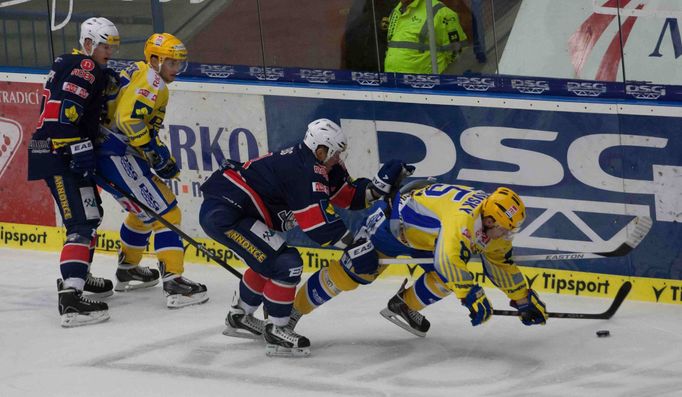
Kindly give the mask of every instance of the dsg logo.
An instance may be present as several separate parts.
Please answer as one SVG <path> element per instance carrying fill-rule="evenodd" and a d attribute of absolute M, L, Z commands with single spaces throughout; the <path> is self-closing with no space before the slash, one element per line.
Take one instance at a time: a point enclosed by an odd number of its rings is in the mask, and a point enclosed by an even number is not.
<path fill-rule="evenodd" d="M 455 84 L 462 87 L 468 91 L 487 91 L 491 88 L 495 88 L 495 83 L 492 78 L 470 77 L 465 77 L 461 76 L 457 78 Z"/>
<path fill-rule="evenodd" d="M 284 77 L 284 68 L 270 67 L 263 68 L 261 67 L 254 66 L 249 68 L 249 74 L 259 80 L 277 81 L 280 78 Z"/>
<path fill-rule="evenodd" d="M 208 76 L 212 78 L 217 78 L 224 79 L 228 78 L 236 72 L 233 66 L 227 65 L 216 65 L 200 64 L 200 73 Z"/>
<path fill-rule="evenodd" d="M 411 75 L 407 74 L 402 76 L 403 83 L 409 85 L 413 88 L 418 88 L 429 89 L 441 84 L 439 76 L 423 75 Z"/>
<path fill-rule="evenodd" d="M 18 149 L 20 142 L 21 142 L 22 132 L 21 126 L 16 122 L 12 120 L 0 117 L 0 178 L 1 178 Z"/>
<path fill-rule="evenodd" d="M 567 90 L 572 93 L 578 96 L 587 97 L 597 97 L 606 92 L 607 90 L 605 85 L 601 83 L 581 82 L 569 81 L 566 86 Z"/>
<path fill-rule="evenodd" d="M 300 69 L 299 72 L 301 77 L 309 82 L 314 83 L 328 83 L 336 78 L 334 72 L 330 70 L 310 69 Z"/>
<path fill-rule="evenodd" d="M 626 95 L 630 95 L 637 99 L 651 100 L 655 100 L 661 97 L 666 95 L 666 91 L 664 86 L 646 85 L 626 84 Z"/>
<path fill-rule="evenodd" d="M 351 76 L 352 80 L 364 86 L 379 86 L 383 82 L 387 82 L 387 77 L 385 73 L 367 72 L 357 72 L 353 71 L 355 72 L 351 72 Z"/>
<path fill-rule="evenodd" d="M 511 84 L 512 84 L 512 88 L 516 90 L 521 93 L 528 94 L 541 94 L 546 91 L 550 89 L 548 81 L 532 80 L 512 79 Z"/>

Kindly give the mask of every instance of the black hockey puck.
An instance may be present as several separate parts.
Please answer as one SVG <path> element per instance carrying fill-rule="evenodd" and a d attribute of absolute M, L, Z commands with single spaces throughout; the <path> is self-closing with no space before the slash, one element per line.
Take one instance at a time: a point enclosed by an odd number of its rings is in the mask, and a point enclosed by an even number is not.
<path fill-rule="evenodd" d="M 606 330 L 600 330 L 596 332 L 596 335 L 601 338 L 610 336 L 610 331 Z"/>

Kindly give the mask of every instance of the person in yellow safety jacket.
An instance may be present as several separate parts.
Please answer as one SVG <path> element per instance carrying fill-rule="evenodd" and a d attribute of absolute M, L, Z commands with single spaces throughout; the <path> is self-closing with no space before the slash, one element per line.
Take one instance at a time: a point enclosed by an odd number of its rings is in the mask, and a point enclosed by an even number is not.
<path fill-rule="evenodd" d="M 388 48 L 385 61 L 385 72 L 413 73 L 418 74 L 431 74 L 432 70 L 427 23 L 427 17 L 426 0 L 401 0 L 390 15 L 388 31 Z M 458 14 L 437 0 L 431 0 L 433 8 L 435 37 L 437 53 L 438 74 L 442 73 L 450 63 L 454 61 L 461 49 L 462 43 L 468 39 L 461 25 Z"/>

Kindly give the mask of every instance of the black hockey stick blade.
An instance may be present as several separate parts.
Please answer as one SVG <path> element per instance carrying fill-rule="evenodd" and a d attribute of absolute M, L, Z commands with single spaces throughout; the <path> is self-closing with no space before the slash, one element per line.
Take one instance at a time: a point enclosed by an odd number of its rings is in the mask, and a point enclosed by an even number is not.
<path fill-rule="evenodd" d="M 614 315 L 628 295 L 631 289 L 632 285 L 629 281 L 625 281 L 617 292 L 617 293 L 612 303 L 608 309 L 601 313 L 578 313 L 556 312 L 548 312 L 548 317 L 553 318 L 585 319 L 605 320 L 609 319 Z M 515 310 L 499 310 L 493 309 L 493 315 L 512 316 L 518 316 L 519 312 Z"/>
<path fill-rule="evenodd" d="M 165 226 L 179 235 L 184 240 L 196 248 L 209 258 L 221 266 L 240 279 L 242 278 L 242 274 L 219 257 L 213 253 L 205 246 L 195 240 L 175 225 L 171 223 L 143 203 L 133 195 L 104 176 L 98 174 L 97 178 L 103 181 L 112 188 L 133 202 L 148 214 Z"/>

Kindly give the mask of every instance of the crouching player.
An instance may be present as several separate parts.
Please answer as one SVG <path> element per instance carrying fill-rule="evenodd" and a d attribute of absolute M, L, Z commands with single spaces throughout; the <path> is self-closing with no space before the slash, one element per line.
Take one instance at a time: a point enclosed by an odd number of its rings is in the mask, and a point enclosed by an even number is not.
<path fill-rule="evenodd" d="M 310 123 L 302 143 L 243 163 L 226 161 L 201 187 L 204 197 L 200 212 L 200 225 L 209 236 L 234 251 L 249 266 L 239 284 L 239 299 L 230 309 L 226 319 L 226 335 L 251 337 L 263 335 L 267 343 L 266 354 L 270 356 L 304 356 L 310 353 L 310 340 L 287 327 L 297 285 L 301 278 L 303 263 L 298 251 L 288 245 L 277 232 L 289 230 L 298 226 L 314 241 L 323 246 L 347 247 L 354 238 L 335 211 L 334 206 L 353 210 L 366 208 L 369 204 L 388 192 L 403 177 L 415 169 L 396 160 L 386 163 L 372 181 L 365 178 L 352 180 L 340 158 L 347 145 L 347 140 L 340 127 L 329 119 L 319 119 Z M 268 323 L 252 315 L 262 303 L 269 316 Z"/>
<path fill-rule="evenodd" d="M 134 196 L 172 224 L 179 226 L 181 222 L 181 212 L 173 193 L 161 178 L 170 179 L 176 177 L 180 171 L 168 148 L 160 139 L 159 132 L 164 119 L 169 96 L 168 86 L 186 66 L 187 50 L 179 39 L 167 32 L 149 36 L 144 48 L 145 61 L 136 62 L 120 73 L 121 86 L 117 96 L 109 104 L 107 128 L 102 129 L 106 136 L 97 149 L 98 172 L 105 177 Z M 158 270 L 140 266 L 143 252 L 153 231 L 155 235 L 154 246 L 163 279 L 163 287 L 167 308 L 178 308 L 206 302 L 208 298 L 206 286 L 184 277 L 184 254 L 183 245 L 179 235 L 145 212 L 100 178 L 97 182 L 116 198 L 129 213 L 120 228 L 121 245 L 116 276 L 117 282 L 115 290 L 122 292 L 153 286 L 159 282 L 160 274 Z"/>
<path fill-rule="evenodd" d="M 525 206 L 520 197 L 510 189 L 501 187 L 491 194 L 465 186 L 436 183 L 395 196 L 389 209 L 384 202 L 376 203 L 376 209 L 366 220 L 359 237 L 367 236 L 365 244 L 375 248 L 379 257 L 384 258 L 404 255 L 414 257 L 434 257 L 434 264 L 422 265 L 424 273 L 407 291 L 401 288 L 381 313 L 384 317 L 415 335 L 425 336 L 431 324 L 419 311 L 453 293 L 469 311 L 472 326 L 477 326 L 488 320 L 492 314 L 492 307 L 482 287 L 474 283 L 474 277 L 468 269 L 468 263 L 473 254 L 480 254 L 486 276 L 511 299 L 511 305 L 518 310 L 521 321 L 526 325 L 545 324 L 547 317 L 545 306 L 535 291 L 529 288 L 525 278 L 512 259 L 512 238 L 525 219 Z M 299 319 L 343 291 L 355 289 L 358 285 L 371 283 L 386 267 L 379 265 L 358 267 L 354 262 L 354 252 L 347 251 L 339 264 L 333 264 L 312 275 L 301 287 L 297 293 L 290 324 L 293 329 Z"/>

